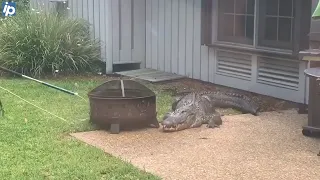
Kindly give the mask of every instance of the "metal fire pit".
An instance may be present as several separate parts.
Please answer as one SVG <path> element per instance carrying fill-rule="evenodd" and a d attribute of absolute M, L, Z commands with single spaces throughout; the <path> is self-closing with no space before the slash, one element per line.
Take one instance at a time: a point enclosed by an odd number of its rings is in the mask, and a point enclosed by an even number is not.
<path fill-rule="evenodd" d="M 156 104 L 156 97 L 155 93 L 148 88 L 141 84 L 135 81 L 131 80 L 111 80 L 97 87 L 88 93 L 90 104 L 90 119 L 93 123 L 105 128 L 110 128 L 110 131 L 112 134 L 116 134 L 120 132 L 120 130 L 129 129 L 148 126 L 158 128 L 159 124 L 157 119 Z"/>

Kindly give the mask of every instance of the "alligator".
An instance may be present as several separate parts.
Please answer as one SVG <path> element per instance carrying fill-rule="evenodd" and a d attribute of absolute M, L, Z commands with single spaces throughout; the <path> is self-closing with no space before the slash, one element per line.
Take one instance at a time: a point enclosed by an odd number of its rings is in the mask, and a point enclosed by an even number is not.
<path fill-rule="evenodd" d="M 211 128 L 220 127 L 222 123 L 221 117 L 219 113 L 215 111 L 214 104 L 210 102 L 208 98 L 200 94 L 193 93 L 186 96 L 186 98 L 181 98 L 178 103 L 174 107 L 174 111 L 166 114 L 163 121 L 161 122 L 164 131 L 176 131 L 185 129 L 190 128 L 194 128 L 199 127 L 203 124 L 207 124 L 207 127 Z"/>
<path fill-rule="evenodd" d="M 220 127 L 222 123 L 221 115 L 216 111 L 216 108 L 233 108 L 238 110 L 244 113 L 250 113 L 257 116 L 259 109 L 257 105 L 250 100 L 247 96 L 235 93 L 229 92 L 221 92 L 218 91 L 214 92 L 194 92 L 178 98 L 173 102 L 172 107 L 172 111 L 165 114 L 161 123 L 164 131 L 177 131 L 186 129 L 191 128 L 199 127 L 203 124 L 207 124 L 207 127 L 210 128 Z"/>

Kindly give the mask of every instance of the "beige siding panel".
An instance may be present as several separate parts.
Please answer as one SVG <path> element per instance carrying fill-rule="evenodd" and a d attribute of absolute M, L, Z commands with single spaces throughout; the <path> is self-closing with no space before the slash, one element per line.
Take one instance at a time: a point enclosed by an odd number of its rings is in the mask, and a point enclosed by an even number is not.
<path fill-rule="evenodd" d="M 132 14 L 131 10 L 132 2 L 131 0 L 119 0 L 120 10 L 120 56 L 120 62 L 130 62 L 132 59 L 131 42 L 132 44 L 132 28 L 131 30 L 132 25 L 131 22 L 132 24 L 131 14 Z"/>
<path fill-rule="evenodd" d="M 107 22 L 106 18 L 109 16 L 106 16 L 106 14 L 108 10 L 106 7 L 106 1 L 104 0 L 99 0 L 99 17 L 100 31 L 100 35 L 101 53 L 101 57 L 103 61 L 106 61 L 106 55 L 107 57 L 106 51 L 107 53 L 106 46 L 106 42 L 108 42 L 106 38 L 107 28 Z"/>
<path fill-rule="evenodd" d="M 165 0 L 165 37 L 164 36 L 165 42 L 165 71 L 167 72 L 171 72 L 171 64 L 172 46 L 172 9 L 172 0 Z"/>
<path fill-rule="evenodd" d="M 192 78 L 193 76 L 193 38 L 194 20 L 194 0 L 187 0 L 186 13 L 186 62 L 186 76 Z"/>
<path fill-rule="evenodd" d="M 88 3 L 91 3 L 91 0 L 81 0 L 83 1 L 82 6 L 83 4 L 82 10 L 83 14 L 82 18 L 86 20 L 89 20 L 89 15 L 88 14 L 89 12 L 87 6 L 88 8 Z M 75 1 L 77 0 L 73 0 Z"/>
<path fill-rule="evenodd" d="M 145 60 L 144 61 L 146 54 L 146 42 L 145 44 L 146 38 L 146 1 L 144 0 L 134 0 L 133 6 L 133 38 L 132 61 L 135 62 L 141 62 L 140 68 L 144 68 L 146 67 Z"/>
<path fill-rule="evenodd" d="M 77 17 L 79 18 L 83 18 L 83 0 L 74 0 L 77 1 Z"/>
<path fill-rule="evenodd" d="M 112 10 L 113 12 L 112 6 L 112 2 L 110 1 L 106 1 L 105 3 L 105 7 L 106 11 L 105 13 L 106 19 L 105 17 L 106 25 L 106 38 L 105 42 L 106 46 L 106 54 L 107 52 L 106 58 L 107 56 L 106 63 L 106 72 L 108 73 L 112 73 L 113 69 L 113 40 L 112 42 L 113 34 L 113 20 L 112 22 L 113 17 L 112 14 L 113 16 Z M 101 0 L 103 1 L 105 0 Z"/>
<path fill-rule="evenodd" d="M 206 81 L 210 80 L 209 79 L 209 54 L 209 50 L 207 46 L 201 46 L 201 80 Z"/>
<path fill-rule="evenodd" d="M 216 64 L 215 61 L 215 49 L 213 48 L 208 48 L 209 52 L 209 56 L 208 59 L 209 63 L 208 70 L 209 71 L 208 74 L 209 77 L 208 77 L 209 82 L 214 83 L 215 81 Z"/>
<path fill-rule="evenodd" d="M 194 22 L 193 41 L 193 78 L 196 79 L 201 79 L 201 73 L 200 75 L 201 69 L 201 1 L 195 0 L 194 3 Z"/>
<path fill-rule="evenodd" d="M 113 62 L 115 63 L 120 61 L 120 26 L 119 27 L 120 19 L 119 14 L 120 8 L 119 1 L 117 0 L 111 0 L 112 2 L 112 30 L 113 34 L 112 35 L 113 53 Z"/>
<path fill-rule="evenodd" d="M 93 24 L 94 38 L 98 40 L 100 39 L 100 32 L 102 29 L 101 30 L 100 25 L 103 26 L 100 23 L 100 18 L 103 18 L 101 17 L 100 16 L 100 0 L 94 0 L 93 3 Z M 79 14 L 78 14 L 80 19 L 83 16 Z M 80 9 L 82 9 L 81 7 Z"/>
<path fill-rule="evenodd" d="M 172 44 L 171 59 L 172 73 L 177 73 L 178 75 L 178 61 L 179 55 L 178 57 L 179 47 L 179 26 L 178 28 L 179 21 L 178 16 L 179 18 L 179 1 L 177 0 L 172 0 L 172 37 L 172 41 L 171 39 Z"/>
<path fill-rule="evenodd" d="M 159 39 L 158 34 L 159 34 L 158 30 L 158 26 L 159 20 L 158 21 L 159 15 L 159 0 L 152 0 L 151 5 L 151 11 L 152 9 L 151 17 L 151 26 L 152 24 L 151 30 L 152 34 L 151 39 L 151 45 L 152 67 L 154 69 L 159 69 L 158 58 L 158 53 L 159 49 L 158 44 Z"/>
<path fill-rule="evenodd" d="M 152 68 L 152 0 L 146 0 L 146 68 Z"/>
<path fill-rule="evenodd" d="M 179 3 L 179 24 L 179 50 L 178 54 L 179 59 L 178 64 L 178 73 L 181 75 L 185 75 L 186 67 L 186 28 L 186 0 L 180 0 Z"/>
<path fill-rule="evenodd" d="M 158 48 L 159 46 L 158 57 L 159 70 L 164 71 L 165 69 L 165 0 L 159 0 L 159 15 L 158 20 L 159 18 L 159 24 L 158 29 L 159 34 Z"/>

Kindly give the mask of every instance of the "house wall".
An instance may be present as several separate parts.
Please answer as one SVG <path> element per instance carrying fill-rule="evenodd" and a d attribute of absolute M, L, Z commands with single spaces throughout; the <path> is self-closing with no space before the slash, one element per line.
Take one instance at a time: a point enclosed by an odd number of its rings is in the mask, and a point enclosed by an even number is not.
<path fill-rule="evenodd" d="M 145 67 L 145 4 L 145 0 L 133 0 L 135 1 L 127 0 L 68 0 L 68 16 L 74 18 L 81 18 L 87 20 L 90 24 L 92 38 L 98 39 L 101 43 L 101 54 L 102 60 L 106 62 L 107 72 L 112 72 L 114 64 L 141 63 L 141 67 Z M 31 7 L 39 11 L 56 11 L 54 4 L 48 1 L 50 0 L 30 0 Z"/>
<path fill-rule="evenodd" d="M 260 53 L 255 53 L 232 49 L 213 47 L 209 47 L 201 44 L 201 1 L 197 0 L 146 0 L 146 67 L 184 75 L 192 78 L 210 82 L 220 85 L 231 87 L 288 100 L 301 103 L 305 103 L 305 78 L 303 71 L 307 66 L 306 62 L 298 61 L 300 60 L 276 56 L 270 56 Z M 213 39 L 216 37 L 217 17 L 214 10 L 213 17 Z M 213 4 L 213 10 L 217 6 Z"/>
<path fill-rule="evenodd" d="M 92 36 L 100 40 L 102 44 L 101 54 L 103 59 L 107 62 L 107 71 L 111 73 L 113 64 L 129 63 L 137 62 L 141 63 L 141 68 L 151 68 L 187 76 L 192 78 L 214 83 L 220 85 L 231 87 L 301 103 L 306 103 L 306 78 L 302 71 L 307 67 L 307 63 L 299 60 L 276 56 L 267 56 L 267 54 L 247 52 L 246 51 L 220 47 L 209 47 L 201 44 L 201 0 L 107 0 L 68 0 L 69 11 L 68 16 L 84 18 L 92 24 Z M 213 21 L 212 36 L 213 40 L 216 38 L 217 26 L 216 4 L 213 4 Z M 39 7 L 41 3 L 50 9 L 46 0 L 31 0 L 33 7 Z"/>

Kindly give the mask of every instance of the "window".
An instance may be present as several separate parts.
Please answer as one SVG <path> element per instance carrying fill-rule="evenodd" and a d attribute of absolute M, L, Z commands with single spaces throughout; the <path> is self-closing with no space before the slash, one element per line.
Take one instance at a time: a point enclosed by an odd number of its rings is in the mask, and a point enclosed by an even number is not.
<path fill-rule="evenodd" d="M 219 2 L 219 15 L 218 13 L 219 20 L 218 31 L 219 33 L 218 40 L 247 44 L 253 44 L 254 28 L 254 14 L 255 0 L 224 0 Z"/>
<path fill-rule="evenodd" d="M 259 15 L 260 13 L 259 26 L 259 38 L 258 43 L 260 46 L 264 46 L 276 48 L 287 49 L 292 49 L 293 45 L 294 21 L 296 16 L 295 11 L 295 0 L 269 0 L 265 1 L 260 1 L 260 10 Z"/>
<path fill-rule="evenodd" d="M 266 49 L 287 50 L 296 51 L 299 49 L 304 49 L 308 48 L 308 34 L 310 30 L 311 12 L 311 0 L 213 0 L 217 2 L 217 12 L 218 16 L 217 21 L 217 36 L 216 41 L 219 43 L 226 43 L 236 47 L 235 43 L 241 46 L 244 45 L 257 49 Z"/>

